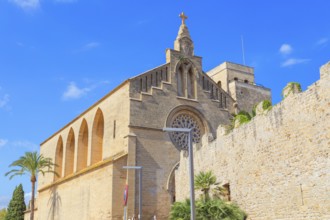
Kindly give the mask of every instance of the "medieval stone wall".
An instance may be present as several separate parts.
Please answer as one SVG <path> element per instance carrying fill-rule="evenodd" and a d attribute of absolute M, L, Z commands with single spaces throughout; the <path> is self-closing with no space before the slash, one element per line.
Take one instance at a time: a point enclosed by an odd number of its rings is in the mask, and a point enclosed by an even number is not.
<path fill-rule="evenodd" d="M 321 79 L 309 87 L 305 92 L 291 95 L 275 106 L 265 115 L 260 115 L 254 118 L 251 122 L 233 130 L 230 134 L 225 135 L 224 129 L 219 126 L 217 138 L 213 143 L 204 146 L 195 152 L 195 172 L 211 170 L 217 176 L 217 180 L 223 184 L 229 183 L 232 200 L 238 203 L 248 214 L 250 219 L 296 219 L 330 219 L 330 160 L 329 156 L 330 146 L 330 62 L 321 68 Z M 189 196 L 187 169 L 187 161 L 186 157 L 181 157 L 179 169 L 176 173 L 176 185 L 177 199 L 182 200 Z"/>

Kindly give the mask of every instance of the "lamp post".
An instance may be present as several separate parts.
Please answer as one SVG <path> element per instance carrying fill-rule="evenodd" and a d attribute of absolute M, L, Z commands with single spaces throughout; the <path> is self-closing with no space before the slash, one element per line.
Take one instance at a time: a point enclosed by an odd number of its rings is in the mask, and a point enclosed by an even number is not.
<path fill-rule="evenodd" d="M 190 188 L 190 200 L 191 216 L 191 220 L 195 220 L 195 202 L 194 183 L 194 173 L 193 154 L 192 133 L 192 129 L 186 128 L 172 128 L 166 127 L 162 129 L 164 130 L 162 131 L 169 132 L 180 132 L 187 133 L 188 135 L 188 144 L 189 162 L 189 170 Z"/>
<path fill-rule="evenodd" d="M 139 219 L 140 220 L 142 219 L 142 168 L 144 167 L 140 166 L 125 166 L 122 168 L 127 169 L 131 169 L 138 170 L 139 172 L 139 217 L 138 215 Z"/>

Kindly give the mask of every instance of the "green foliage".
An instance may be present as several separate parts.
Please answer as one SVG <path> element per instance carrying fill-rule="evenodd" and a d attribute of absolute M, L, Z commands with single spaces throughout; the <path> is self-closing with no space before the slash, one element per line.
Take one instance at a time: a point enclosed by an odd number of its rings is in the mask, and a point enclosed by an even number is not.
<path fill-rule="evenodd" d="M 24 199 L 24 193 L 23 188 L 21 183 L 19 186 L 15 188 L 12 198 L 9 204 L 5 220 L 24 220 L 24 212 L 26 209 L 26 207 Z"/>
<path fill-rule="evenodd" d="M 237 205 L 233 203 L 225 202 L 223 200 L 219 199 L 213 199 L 205 202 L 199 201 L 198 200 L 196 209 L 197 211 L 197 219 L 204 220 L 244 220 L 247 216 Z"/>
<path fill-rule="evenodd" d="M 246 213 L 239 208 L 236 204 L 228 202 L 224 202 L 223 200 L 219 199 L 211 199 L 207 201 L 197 200 L 196 205 L 196 220 L 243 220 L 247 217 Z M 175 202 L 172 206 L 170 214 L 170 220 L 190 220 L 190 201 L 191 200 L 187 199 L 183 202 Z"/>
<path fill-rule="evenodd" d="M 29 174 L 31 178 L 31 181 L 36 180 L 36 177 L 39 172 L 43 174 L 43 175 L 48 172 L 56 173 L 52 170 L 55 165 L 56 164 L 52 163 L 52 159 L 43 157 L 43 155 L 38 155 L 38 152 L 26 152 L 24 156 L 22 156 L 17 160 L 10 164 L 10 167 L 18 167 L 18 169 L 14 169 L 6 173 L 5 176 L 10 175 L 10 179 L 11 179 L 15 176 L 19 176 L 27 174 Z"/>
<path fill-rule="evenodd" d="M 244 111 L 240 111 L 234 118 L 233 123 L 234 123 L 234 127 L 237 127 L 241 125 L 249 122 L 249 120 L 250 122 L 252 118 L 251 116 L 248 112 Z"/>
<path fill-rule="evenodd" d="M 176 202 L 172 205 L 170 213 L 170 219 L 173 220 L 190 220 L 190 200 L 188 199 L 184 200 L 186 201 L 180 202 Z"/>
<path fill-rule="evenodd" d="M 282 90 L 282 97 L 285 98 L 291 93 L 293 93 L 293 92 L 295 88 L 299 91 L 297 92 L 302 92 L 301 84 L 297 82 L 291 82 L 289 83 L 288 83 L 286 87 Z M 284 90 L 286 89 L 289 88 L 289 90 L 285 96 L 284 94 Z"/>
<path fill-rule="evenodd" d="M 272 104 L 269 100 L 266 100 L 262 101 L 262 106 L 263 110 L 270 110 L 272 108 Z"/>
<path fill-rule="evenodd" d="M 218 195 L 224 192 L 224 187 L 219 187 L 216 182 L 216 178 L 213 174 L 211 170 L 207 172 L 201 172 L 195 176 L 195 189 L 200 189 L 203 193 L 205 197 L 196 201 L 196 220 L 243 220 L 248 216 L 235 204 L 230 202 L 226 202 L 221 199 L 217 196 L 210 198 L 209 193 L 212 186 L 218 186 L 214 189 L 218 191 Z M 170 215 L 170 220 L 190 220 L 190 200 L 186 199 L 185 201 L 181 202 L 176 202 L 172 205 Z"/>
<path fill-rule="evenodd" d="M 213 174 L 212 171 L 204 172 L 203 171 L 196 175 L 195 176 L 194 180 L 195 185 L 195 189 L 201 190 L 203 194 L 203 198 L 204 200 L 208 200 L 210 197 L 209 192 L 212 185 L 216 184 L 216 178 Z"/>
<path fill-rule="evenodd" d="M 31 190 L 32 195 L 31 200 L 31 210 L 30 219 L 33 220 L 34 218 L 34 200 L 35 184 L 37 180 L 37 176 L 39 172 L 43 175 L 46 173 L 55 173 L 55 175 L 58 175 L 53 169 L 56 165 L 53 163 L 51 158 L 46 158 L 42 155 L 38 155 L 38 152 L 26 152 L 24 156 L 22 156 L 17 160 L 10 164 L 10 167 L 16 167 L 4 175 L 8 176 L 9 175 L 11 180 L 14 176 L 16 176 L 29 175 L 32 187 L 32 192 Z M 15 219 L 11 219 L 9 220 L 13 220 Z"/>
<path fill-rule="evenodd" d="M 229 124 L 225 126 L 226 132 L 226 134 L 229 134 L 233 129 L 238 127 L 243 124 L 248 123 L 253 118 L 256 116 L 256 111 L 258 104 L 255 104 L 252 109 L 252 110 L 251 114 L 245 111 L 241 111 L 237 114 L 232 114 L 231 124 Z M 261 102 L 263 110 L 269 110 L 272 108 L 272 104 L 269 100 L 265 100 Z"/>
<path fill-rule="evenodd" d="M 0 220 L 5 220 L 6 214 L 7 214 L 7 210 L 4 208 L 0 210 Z"/>

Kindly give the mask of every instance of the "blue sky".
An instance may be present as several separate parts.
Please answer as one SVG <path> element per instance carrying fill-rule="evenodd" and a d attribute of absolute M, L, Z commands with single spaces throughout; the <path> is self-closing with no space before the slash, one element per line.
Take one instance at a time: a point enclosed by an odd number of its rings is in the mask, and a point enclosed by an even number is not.
<path fill-rule="evenodd" d="M 225 61 L 242 63 L 241 35 L 244 39 L 245 56 L 246 64 L 255 68 L 256 82 L 272 89 L 273 103 L 278 103 L 281 99 L 281 91 L 288 81 L 296 81 L 302 84 L 303 89 L 319 79 L 319 67 L 330 60 L 330 0 L 303 1 L 291 0 L 247 1 L 241 0 L 177 1 L 171 0 L 164 1 L 88 0 L 0 0 L 0 208 L 7 206 L 15 186 L 22 182 L 27 195 L 31 190 L 28 177 L 17 177 L 10 181 L 3 174 L 9 169 L 8 165 L 26 152 L 39 149 L 39 144 L 112 89 L 126 79 L 152 68 L 165 63 L 165 48 L 172 48 L 180 24 L 179 13 L 183 11 L 189 16 L 187 22 L 195 47 L 195 54 L 203 57 L 203 70 L 207 71 Z"/>

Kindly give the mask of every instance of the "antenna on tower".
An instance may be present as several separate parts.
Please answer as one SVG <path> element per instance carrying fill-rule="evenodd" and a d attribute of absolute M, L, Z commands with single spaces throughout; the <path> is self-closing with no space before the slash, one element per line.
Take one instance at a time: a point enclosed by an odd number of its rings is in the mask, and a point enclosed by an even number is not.
<path fill-rule="evenodd" d="M 243 35 L 241 35 L 241 40 L 242 52 L 243 64 L 246 65 L 245 60 L 245 55 L 244 46 Z"/>

